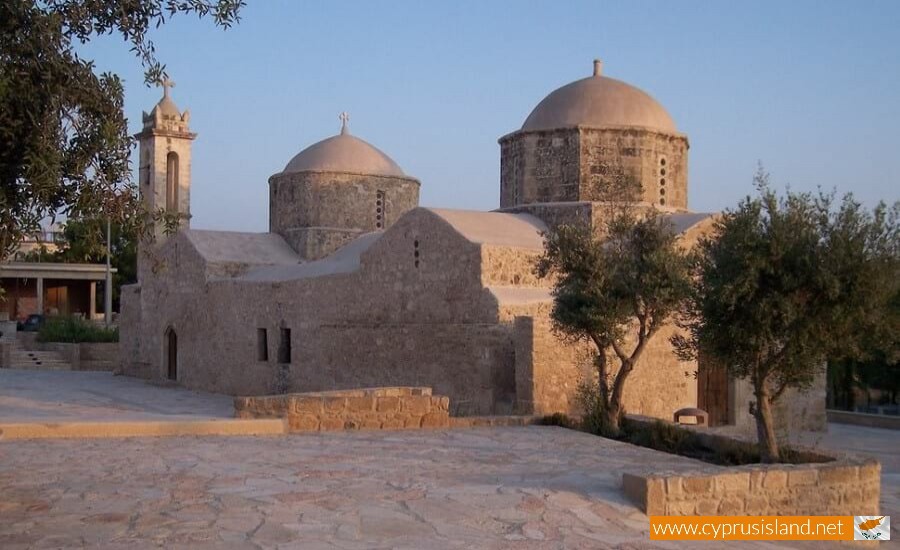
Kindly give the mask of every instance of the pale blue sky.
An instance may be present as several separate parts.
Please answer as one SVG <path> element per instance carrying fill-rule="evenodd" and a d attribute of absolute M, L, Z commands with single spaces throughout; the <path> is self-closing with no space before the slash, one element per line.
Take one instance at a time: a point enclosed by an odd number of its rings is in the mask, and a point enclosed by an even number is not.
<path fill-rule="evenodd" d="M 852 192 L 868 204 L 900 197 L 900 1 L 788 1 L 741 3 L 718 1 L 641 2 L 505 1 L 329 1 L 249 0 L 240 25 L 226 32 L 191 17 L 178 17 L 153 35 L 159 55 L 177 85 L 172 94 L 179 107 L 191 109 L 191 126 L 200 135 L 193 146 L 192 227 L 258 231 L 267 230 L 267 179 L 304 147 L 338 132 L 340 111 L 350 111 L 352 132 L 390 154 L 404 170 L 422 181 L 421 205 L 487 210 L 498 207 L 499 137 L 519 128 L 533 107 L 553 89 L 590 74 L 593 57 L 604 59 L 604 74 L 637 85 L 661 102 L 690 140 L 689 207 L 702 212 L 726 208 L 750 192 L 757 160 L 762 160 L 780 186 L 813 190 L 818 186 Z M 119 39 L 105 38 L 84 49 L 101 70 L 113 70 L 126 80 L 126 107 L 132 129 L 139 131 L 141 110 L 150 110 L 162 93 L 143 86 L 141 66 Z"/>

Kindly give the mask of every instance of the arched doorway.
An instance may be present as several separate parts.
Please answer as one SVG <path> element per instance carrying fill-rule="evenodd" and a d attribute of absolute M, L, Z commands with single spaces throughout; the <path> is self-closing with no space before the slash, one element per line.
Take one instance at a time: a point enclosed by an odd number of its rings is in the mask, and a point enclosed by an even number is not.
<path fill-rule="evenodd" d="M 166 331 L 165 335 L 166 349 L 167 379 L 175 381 L 177 379 L 177 335 L 175 331 L 171 326 Z"/>

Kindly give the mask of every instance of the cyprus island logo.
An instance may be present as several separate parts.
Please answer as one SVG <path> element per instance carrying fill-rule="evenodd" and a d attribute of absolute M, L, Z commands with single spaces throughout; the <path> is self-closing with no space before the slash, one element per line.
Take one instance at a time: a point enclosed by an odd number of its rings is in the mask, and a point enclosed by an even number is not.
<path fill-rule="evenodd" d="M 890 516 L 854 516 L 854 540 L 890 540 Z"/>

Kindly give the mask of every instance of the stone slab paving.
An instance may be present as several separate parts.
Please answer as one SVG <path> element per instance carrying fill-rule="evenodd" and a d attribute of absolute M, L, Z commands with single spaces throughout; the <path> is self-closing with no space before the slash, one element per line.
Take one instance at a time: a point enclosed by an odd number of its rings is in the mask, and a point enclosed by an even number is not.
<path fill-rule="evenodd" d="M 620 487 L 621 472 L 650 467 L 673 470 L 695 467 L 694 461 L 559 428 L 531 427 L 389 432 L 352 432 L 272 437 L 204 437 L 21 441 L 0 442 L 0 546 L 4 548 L 265 548 L 354 549 L 381 548 L 593 549 L 714 548 L 718 545 L 649 541 L 647 517 L 623 497 Z M 729 548 L 823 548 L 818 544 L 729 543 Z"/>
<path fill-rule="evenodd" d="M 35 422 L 143 420 L 190 419 L 233 418 L 233 399 L 229 396 L 188 390 L 183 388 L 157 386 L 140 379 L 114 375 L 108 372 L 37 371 L 33 370 L 0 369 L 0 422 Z"/>

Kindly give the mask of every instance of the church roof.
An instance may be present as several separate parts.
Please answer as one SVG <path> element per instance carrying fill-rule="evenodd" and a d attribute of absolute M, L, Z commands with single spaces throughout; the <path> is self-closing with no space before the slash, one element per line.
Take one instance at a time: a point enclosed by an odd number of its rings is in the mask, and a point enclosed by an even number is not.
<path fill-rule="evenodd" d="M 367 142 L 350 134 L 346 126 L 346 119 L 342 118 L 344 123 L 340 134 L 315 143 L 294 156 L 286 166 L 282 173 L 289 173 L 309 171 L 324 172 L 340 172 L 398 177 L 407 177 L 399 165 L 383 152 Z"/>
<path fill-rule="evenodd" d="M 474 243 L 521 248 L 543 249 L 543 244 L 542 232 L 547 230 L 546 225 L 539 219 L 528 214 L 517 214 L 494 212 L 487 212 L 464 210 L 427 208 L 426 210 L 436 215 L 452 226 L 461 236 Z"/>
<path fill-rule="evenodd" d="M 361 255 L 373 245 L 384 233 L 379 231 L 361 235 L 325 258 L 309 262 L 297 263 L 290 265 L 268 266 L 249 271 L 241 277 L 241 280 L 259 282 L 273 282 L 312 278 L 354 272 L 359 269 Z"/>
<path fill-rule="evenodd" d="M 522 130 L 530 131 L 579 126 L 606 127 L 641 127 L 671 133 L 677 133 L 674 121 L 660 103 L 643 91 L 624 82 L 601 75 L 601 62 L 596 60 L 593 75 L 566 85 L 552 92 L 539 103 L 524 122 Z"/>
<path fill-rule="evenodd" d="M 298 263 L 299 259 L 295 252 L 280 235 L 273 233 L 257 233 L 222 231 L 213 231 L 189 229 L 182 232 L 207 263 L 228 263 L 254 265 L 285 265 Z"/>

